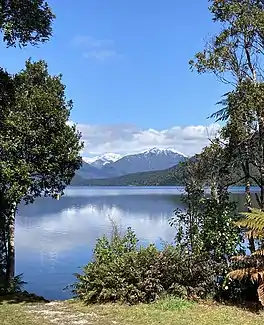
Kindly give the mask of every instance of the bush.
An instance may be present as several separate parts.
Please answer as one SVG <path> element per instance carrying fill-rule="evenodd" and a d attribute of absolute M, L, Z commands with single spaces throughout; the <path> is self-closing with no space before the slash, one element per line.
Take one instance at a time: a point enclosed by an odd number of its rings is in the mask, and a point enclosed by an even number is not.
<path fill-rule="evenodd" d="M 137 247 L 138 240 L 132 230 L 128 228 L 127 232 L 123 237 L 119 235 L 115 234 L 111 240 L 108 240 L 106 236 L 98 240 L 94 252 L 94 260 L 83 268 L 83 275 L 76 274 L 78 281 L 74 286 L 73 292 L 80 298 L 87 303 L 115 301 L 121 301 L 130 303 L 155 301 L 163 289 L 160 283 L 160 277 L 159 272 L 155 266 L 160 253 L 152 244 L 146 248 Z"/>
<path fill-rule="evenodd" d="M 170 294 L 183 298 L 192 297 L 204 297 L 211 293 L 215 288 L 215 284 L 214 269 L 206 257 L 191 257 L 179 247 L 169 245 L 164 247 L 160 252 L 154 245 L 150 245 L 144 248 L 138 246 L 138 241 L 134 232 L 129 227 L 124 237 L 116 233 L 110 240 L 105 236 L 98 240 L 94 252 L 94 259 L 83 268 L 83 274 L 75 274 L 78 280 L 73 286 L 73 290 L 74 294 L 86 303 L 95 303 L 114 302 L 118 301 L 133 304 L 141 302 L 147 303 L 156 301 L 159 297 Z"/>
<path fill-rule="evenodd" d="M 0 272 L 0 295 L 3 295 L 15 293 L 21 293 L 23 288 L 25 284 L 27 284 L 26 282 L 22 280 L 23 274 L 20 274 L 14 277 L 14 278 L 7 286 L 6 283 L 5 273 L 3 272 L 4 271 Z"/>

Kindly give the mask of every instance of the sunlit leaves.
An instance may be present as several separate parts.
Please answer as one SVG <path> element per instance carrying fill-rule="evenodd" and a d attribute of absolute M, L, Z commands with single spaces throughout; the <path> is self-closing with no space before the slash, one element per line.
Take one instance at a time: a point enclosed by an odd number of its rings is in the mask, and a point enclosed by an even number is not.
<path fill-rule="evenodd" d="M 42 0 L 0 0 L 0 13 L 1 17 L 0 22 L 0 28 L 2 32 L 4 41 L 8 46 L 25 46 L 29 43 L 33 45 L 47 41 L 50 37 L 52 32 L 52 22 L 55 17 L 46 1 Z"/>
<path fill-rule="evenodd" d="M 9 105 L 4 107 L 5 117 L 0 133 L 0 141 L 2 154 L 0 168 L 0 190 L 13 201 L 19 201 L 23 198 L 27 201 L 32 201 L 37 196 L 43 194 L 53 196 L 63 192 L 64 187 L 69 184 L 75 172 L 80 166 L 81 162 L 80 151 L 82 147 L 79 133 L 74 126 L 69 126 L 68 122 L 72 103 L 67 101 L 65 95 L 65 87 L 61 81 L 61 77 L 49 75 L 47 65 L 44 61 L 33 63 L 28 61 L 24 70 L 9 79 L 13 84 L 12 100 Z"/>
<path fill-rule="evenodd" d="M 191 68 L 197 70 L 198 73 L 212 72 L 224 82 L 240 82 L 248 78 L 252 80 L 258 79 L 263 80 L 260 58 L 263 56 L 264 51 L 263 35 L 264 37 L 264 7 L 262 1 L 256 0 L 231 0 L 221 1 L 211 0 L 211 5 L 209 9 L 213 16 L 213 21 L 217 22 L 221 24 L 221 31 L 207 42 L 204 50 L 199 52 L 195 55 L 194 59 L 190 61 Z M 229 79 L 231 75 L 234 79 Z"/>

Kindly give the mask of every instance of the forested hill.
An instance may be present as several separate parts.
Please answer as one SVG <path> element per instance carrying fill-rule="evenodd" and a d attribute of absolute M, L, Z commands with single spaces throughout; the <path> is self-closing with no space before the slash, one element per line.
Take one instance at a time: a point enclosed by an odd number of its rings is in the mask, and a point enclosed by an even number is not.
<path fill-rule="evenodd" d="M 77 175 L 74 178 L 71 185 L 76 186 L 171 186 L 184 185 L 183 174 L 183 170 L 180 166 L 180 164 L 175 166 L 168 169 L 163 170 L 143 172 L 127 174 L 122 176 L 109 178 L 93 179 L 89 179 L 81 177 Z M 241 179 L 242 171 L 233 171 L 234 185 L 244 185 L 244 182 L 242 181 L 235 183 L 235 180 Z M 254 182 L 251 183 L 254 185 Z"/>
<path fill-rule="evenodd" d="M 179 168 L 176 166 L 168 169 L 162 170 L 145 172 L 135 173 L 125 175 L 113 178 L 97 179 L 90 179 L 90 180 L 78 178 L 72 185 L 93 186 L 164 186 L 183 185 L 182 177 L 178 171 Z"/>

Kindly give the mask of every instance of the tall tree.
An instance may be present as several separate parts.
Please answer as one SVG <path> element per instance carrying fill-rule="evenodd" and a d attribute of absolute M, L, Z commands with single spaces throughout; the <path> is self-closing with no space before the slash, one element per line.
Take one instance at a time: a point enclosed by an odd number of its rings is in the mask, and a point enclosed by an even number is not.
<path fill-rule="evenodd" d="M 221 27 L 220 32 L 206 43 L 204 50 L 196 54 L 194 60 L 190 61 L 191 67 L 201 73 L 208 72 L 212 72 L 223 81 L 236 85 L 245 79 L 249 79 L 253 81 L 259 81 L 263 80 L 262 63 L 260 59 L 263 55 L 264 51 L 264 0 L 209 0 L 211 5 L 209 9 L 212 14 L 213 21 L 219 23 Z"/>
<path fill-rule="evenodd" d="M 28 61 L 24 70 L 13 76 L 1 69 L 0 74 L 0 152 L 1 156 L 0 169 L 0 202 L 1 234 L 2 238 L 1 248 L 6 258 L 5 269 L 7 284 L 13 278 L 15 254 L 14 245 L 14 235 L 15 215 L 18 204 L 23 200 L 27 203 L 33 202 L 36 197 L 42 194 L 52 196 L 63 193 L 65 186 L 69 184 L 72 177 L 81 164 L 80 150 L 83 146 L 80 142 L 80 135 L 76 128 L 68 123 L 72 102 L 66 100 L 64 92 L 65 88 L 61 81 L 61 76 L 50 76 L 46 64 L 42 61 L 35 63 Z M 42 0 L 0 0 L 0 30 L 7 47 L 14 46 L 24 47 L 29 44 L 35 45 L 48 41 L 52 34 L 52 22 L 55 17 L 46 1 Z"/>
<path fill-rule="evenodd" d="M 213 73 L 222 81 L 234 86 L 221 103 L 225 107 L 213 115 L 218 120 L 223 120 L 227 122 L 222 131 L 226 146 L 234 159 L 240 164 L 244 173 L 246 184 L 245 189 L 246 193 L 247 218 L 242 220 L 237 224 L 249 230 L 246 234 L 250 241 L 250 248 L 252 255 L 248 257 L 239 257 L 239 261 L 243 264 L 239 269 L 229 274 L 230 278 L 241 279 L 248 277 L 257 282 L 259 286 L 258 292 L 260 301 L 264 305 L 263 262 L 263 247 L 264 193 L 264 111 L 263 107 L 264 91 L 263 57 L 264 51 L 264 1 L 260 0 L 211 0 L 210 10 L 213 16 L 213 20 L 221 25 L 221 31 L 207 43 L 204 50 L 196 54 L 194 60 L 190 61 L 191 67 L 200 73 L 209 72 Z M 260 188 L 261 192 L 257 199 L 261 211 L 254 210 L 251 205 L 250 184 L 252 178 Z M 261 239 L 261 250 L 255 251 L 255 247 L 258 242 L 254 239 Z"/>
<path fill-rule="evenodd" d="M 14 230 L 16 207 L 22 201 L 28 203 L 33 202 L 35 198 L 42 195 L 56 197 L 63 194 L 64 189 L 69 184 L 77 169 L 81 166 L 80 150 L 82 149 L 81 136 L 74 125 L 69 125 L 69 118 L 72 107 L 72 102 L 65 99 L 65 87 L 61 80 L 61 76 L 52 76 L 48 73 L 47 64 L 43 61 L 33 63 L 27 60 L 25 69 L 10 78 L 11 88 L 8 105 L 4 107 L 0 137 L 0 152 L 1 156 L 0 171 L 0 186 L 1 212 L 8 224 L 7 240 L 8 256 L 7 274 L 9 281 L 14 275 Z"/>
<path fill-rule="evenodd" d="M 251 204 L 250 185 L 251 178 L 258 184 L 261 190 L 261 194 L 258 200 L 260 208 L 264 209 L 264 157 L 263 153 L 264 143 L 264 119 L 264 112 L 261 105 L 264 87 L 262 85 L 264 77 L 263 72 L 262 63 L 264 51 L 264 1 L 258 0 L 210 0 L 211 5 L 209 9 L 213 16 L 213 21 L 221 24 L 221 31 L 207 43 L 204 50 L 196 54 L 194 60 L 190 61 L 191 67 L 201 73 L 208 72 L 212 72 L 222 81 L 230 84 L 234 86 L 234 90 L 225 95 L 225 100 L 220 102 L 226 106 L 214 115 L 217 119 L 226 120 L 227 124 L 222 134 L 234 157 L 236 157 L 242 168 L 245 176 L 245 194 L 247 210 L 250 212 L 252 208 Z M 254 250 L 253 237 L 251 243 L 251 249 Z M 258 177 L 251 172 L 258 172 Z"/>

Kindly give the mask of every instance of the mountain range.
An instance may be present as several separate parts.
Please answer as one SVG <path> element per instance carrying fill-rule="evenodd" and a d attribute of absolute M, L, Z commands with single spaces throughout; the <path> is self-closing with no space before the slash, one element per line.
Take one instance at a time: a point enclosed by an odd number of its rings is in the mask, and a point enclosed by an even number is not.
<path fill-rule="evenodd" d="M 162 149 L 157 147 L 141 152 L 122 156 L 118 154 L 107 154 L 91 158 L 83 158 L 83 165 L 77 172 L 71 184 L 74 185 L 89 185 L 90 182 L 86 180 L 103 179 L 107 179 L 124 176 L 130 174 L 152 172 L 168 169 L 185 160 L 186 156 L 173 149 Z"/>
<path fill-rule="evenodd" d="M 83 158 L 84 162 L 85 162 L 95 167 L 100 169 L 108 164 L 113 163 L 122 158 L 123 157 L 119 154 L 109 153 L 99 156 L 98 156 L 91 158 Z"/>

